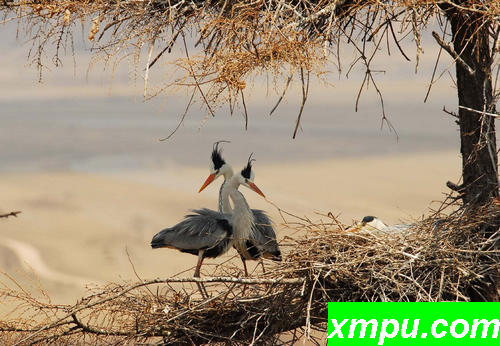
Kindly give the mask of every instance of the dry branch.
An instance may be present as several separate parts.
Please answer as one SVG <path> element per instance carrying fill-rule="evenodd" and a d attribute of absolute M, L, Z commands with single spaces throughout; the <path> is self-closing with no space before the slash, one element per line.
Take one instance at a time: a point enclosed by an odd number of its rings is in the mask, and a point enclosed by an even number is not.
<path fill-rule="evenodd" d="M 478 114 L 485 115 L 498 118 L 499 116 L 500 118 L 500 113 L 492 113 L 484 111 L 477 110 L 467 107 L 463 106 L 459 106 L 459 108 L 467 110 Z"/>
<path fill-rule="evenodd" d="M 11 212 L 2 214 L 0 214 L 0 218 L 6 218 L 11 216 L 18 217 L 16 216 L 22 212 L 20 211 L 15 211 Z"/>
<path fill-rule="evenodd" d="M 471 76 L 472 76 L 476 73 L 475 72 L 460 56 L 449 43 L 446 43 L 439 35 L 439 34 L 433 31 L 432 35 L 441 48 L 442 48 L 446 51 L 459 63 L 466 69 Z"/>

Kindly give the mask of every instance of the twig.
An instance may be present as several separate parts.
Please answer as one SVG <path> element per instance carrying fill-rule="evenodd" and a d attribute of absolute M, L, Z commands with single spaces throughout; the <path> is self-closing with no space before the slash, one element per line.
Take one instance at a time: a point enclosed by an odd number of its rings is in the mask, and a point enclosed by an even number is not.
<path fill-rule="evenodd" d="M 186 278 L 170 278 L 160 279 L 160 278 L 142 282 L 140 286 L 147 285 L 165 283 L 181 283 L 188 282 L 211 283 L 226 283 L 249 284 L 270 284 L 274 285 L 278 284 L 287 285 L 298 285 L 303 283 L 305 279 L 303 278 L 283 278 L 271 279 L 249 278 L 221 277 L 205 277 L 201 278 L 193 277 Z"/>
<path fill-rule="evenodd" d="M 333 12 L 340 6 L 344 5 L 347 1 L 348 0 L 336 0 L 326 6 L 320 10 L 302 19 L 297 23 L 292 23 L 295 27 L 299 27 L 305 24 L 305 23 L 309 23 L 314 21 L 321 17 L 321 16 L 329 14 Z"/>
<path fill-rule="evenodd" d="M 393 37 L 394 41 L 396 44 L 399 50 L 403 56 L 407 61 L 411 61 L 410 59 L 405 53 L 400 45 L 393 28 L 392 23 L 390 20 L 388 23 L 391 33 Z"/>
<path fill-rule="evenodd" d="M 309 91 L 309 70 L 307 73 L 307 78 L 305 83 L 304 77 L 304 73 L 303 68 L 301 68 L 301 72 L 302 92 L 302 101 L 299 113 L 297 117 L 296 124 L 292 138 L 295 139 L 296 137 L 297 132 L 300 125 L 301 118 L 307 98 Z"/>
<path fill-rule="evenodd" d="M 459 192 L 464 189 L 463 185 L 458 185 L 450 181 L 447 181 L 446 184 L 446 186 L 450 189 L 454 191 Z"/>
<path fill-rule="evenodd" d="M 185 53 L 188 60 L 188 64 L 193 78 L 198 89 L 210 113 L 214 118 L 215 114 L 211 107 L 209 102 L 205 96 L 205 95 L 197 79 L 195 71 L 194 71 L 191 63 L 187 46 L 185 38 L 184 32 L 181 32 L 183 40 L 184 47 L 185 49 Z"/>
<path fill-rule="evenodd" d="M 248 117 L 247 106 L 245 101 L 244 94 L 242 89 L 240 89 L 241 99 L 242 97 L 242 103 L 244 111 L 245 126 L 245 130 L 249 129 L 248 128 Z"/>
<path fill-rule="evenodd" d="M 7 218 L 11 216 L 18 217 L 16 216 L 22 212 L 20 211 L 12 211 L 14 212 L 10 212 L 5 214 L 0 214 L 0 218 Z"/>
<path fill-rule="evenodd" d="M 498 113 L 492 113 L 484 111 L 482 111 L 478 110 L 463 106 L 459 106 L 459 108 L 467 110 L 473 112 L 483 115 L 486 115 L 497 118 L 500 117 L 500 114 Z"/>
<path fill-rule="evenodd" d="M 306 310 L 306 327 L 305 325 L 306 330 L 305 335 L 306 333 L 306 337 L 308 340 L 310 336 L 311 324 L 311 311 L 310 313 L 312 302 L 313 296 L 316 284 L 318 283 L 318 280 L 321 274 L 321 268 L 318 273 L 315 276 L 313 284 L 311 290 Z"/>
<path fill-rule="evenodd" d="M 453 117 L 458 118 L 460 117 L 456 114 L 456 113 L 452 111 L 448 111 L 444 105 L 442 110 L 444 110 L 442 111 Z"/>
<path fill-rule="evenodd" d="M 151 62 L 148 66 L 148 68 L 151 68 L 168 49 L 169 53 L 171 49 L 175 43 L 179 34 L 181 33 L 184 28 L 186 21 L 184 21 L 179 28 L 170 41 L 160 52 Z"/>
<path fill-rule="evenodd" d="M 432 74 L 430 83 L 426 94 L 424 99 L 424 103 L 426 103 L 427 100 L 431 90 L 434 83 L 434 79 L 437 69 L 440 59 L 442 50 L 443 48 L 441 45 L 440 47 L 437 58 L 436 59 Z M 448 25 L 448 21 L 447 20 L 445 26 L 443 30 L 443 36 L 446 32 L 447 26 Z"/>
<path fill-rule="evenodd" d="M 452 56 L 452 58 L 464 67 L 471 76 L 475 75 L 475 71 L 457 54 L 452 46 L 448 43 L 447 43 L 443 40 L 441 38 L 437 32 L 433 31 L 432 35 L 438 44 L 446 51 Z"/>
<path fill-rule="evenodd" d="M 125 247 L 125 251 L 127 256 L 127 258 L 137 279 L 141 281 L 145 281 L 139 275 L 131 258 L 127 247 Z M 150 293 L 153 297 L 154 295 L 152 291 L 146 286 L 146 288 Z"/>
<path fill-rule="evenodd" d="M 174 130 L 166 137 L 159 139 L 159 141 L 164 141 L 170 139 L 177 131 L 180 127 L 184 121 L 187 114 L 193 101 L 196 91 L 196 89 L 193 89 L 193 91 L 189 101 L 186 106 L 186 108 L 179 122 Z"/>
<path fill-rule="evenodd" d="M 151 59 L 155 44 L 155 40 L 154 37 L 150 45 L 148 53 L 148 58 L 146 66 L 146 69 L 144 77 L 144 84 L 143 99 L 145 100 L 147 96 L 148 81 L 149 79 L 150 63 Z"/>
<path fill-rule="evenodd" d="M 285 87 L 282 93 L 274 107 L 272 108 L 269 114 L 271 116 L 278 107 L 283 99 L 286 93 L 290 83 L 292 80 L 293 76 L 291 75 L 290 75 L 287 80 Z"/>
<path fill-rule="evenodd" d="M 71 315 L 72 319 L 72 323 L 75 324 L 76 328 L 80 328 L 83 332 L 88 333 L 100 335 L 113 336 L 126 336 L 130 334 L 131 333 L 117 331 L 113 331 L 106 329 L 97 329 L 85 324 L 78 319 L 75 313 Z"/>
<path fill-rule="evenodd" d="M 193 307 L 191 307 L 188 309 L 172 317 L 165 321 L 167 323 L 179 318 L 180 317 L 204 305 L 206 305 L 211 302 L 225 294 L 227 293 L 223 292 L 218 295 L 211 298 L 205 300 Z"/>

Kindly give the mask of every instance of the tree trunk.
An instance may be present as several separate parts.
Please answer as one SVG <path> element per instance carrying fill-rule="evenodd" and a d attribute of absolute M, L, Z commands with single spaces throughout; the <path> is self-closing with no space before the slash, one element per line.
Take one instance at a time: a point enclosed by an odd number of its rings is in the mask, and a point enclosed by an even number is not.
<path fill-rule="evenodd" d="M 499 197 L 496 139 L 494 117 L 483 114 L 481 112 L 495 113 L 492 85 L 492 67 L 493 61 L 491 54 L 488 29 L 491 23 L 482 18 L 481 14 L 458 10 L 451 6 L 444 10 L 451 24 L 453 48 L 459 57 L 456 62 L 456 72 L 459 106 L 458 112 L 460 129 L 463 179 L 461 190 L 463 203 L 478 205 L 486 203 L 493 197 Z"/>
<path fill-rule="evenodd" d="M 494 62 L 490 48 L 490 36 L 488 30 L 492 24 L 479 13 L 460 10 L 446 3 L 442 8 L 451 24 L 453 49 L 449 49 L 456 61 L 456 77 L 459 105 L 458 113 L 461 144 L 463 183 L 458 189 L 465 205 L 471 205 L 476 206 L 488 203 L 492 197 L 499 197 L 498 184 L 498 164 L 495 128 L 495 118 L 484 113 L 496 113 L 492 85 L 492 66 Z M 492 272 L 486 274 L 483 279 L 472 283 L 469 288 L 469 296 L 472 301 L 499 301 L 498 276 L 498 271 L 492 268 Z M 486 235 L 494 233 L 498 228 L 499 220 L 492 220 L 491 225 L 480 225 L 478 231 L 483 231 Z M 491 261 L 491 259 L 480 257 L 480 260 Z M 460 0 L 455 1 L 460 5 Z"/>

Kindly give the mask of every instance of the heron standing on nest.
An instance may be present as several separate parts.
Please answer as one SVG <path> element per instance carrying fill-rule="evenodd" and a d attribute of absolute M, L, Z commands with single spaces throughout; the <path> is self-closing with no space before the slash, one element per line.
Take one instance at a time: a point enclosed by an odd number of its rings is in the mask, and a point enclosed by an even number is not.
<path fill-rule="evenodd" d="M 194 275 L 196 277 L 200 277 L 200 269 L 204 258 L 215 258 L 228 251 L 230 247 L 234 245 L 235 239 L 247 239 L 252 229 L 253 216 L 242 194 L 237 190 L 240 185 L 245 186 L 263 196 L 262 191 L 253 183 L 253 179 L 246 177 L 251 167 L 247 166 L 244 170 L 232 176 L 224 190 L 224 198 L 231 198 L 234 208 L 232 214 L 226 214 L 208 209 L 193 210 L 192 214 L 188 215 L 179 223 L 156 234 L 150 243 L 153 249 L 166 247 L 176 249 L 183 252 L 199 256 Z"/>
<path fill-rule="evenodd" d="M 251 209 L 253 220 L 250 232 L 247 233 L 248 237 L 234 243 L 234 246 L 239 253 L 244 266 L 245 274 L 248 277 L 248 272 L 246 264 L 246 260 L 257 260 L 262 257 L 271 259 L 277 261 L 281 261 L 281 253 L 276 239 L 276 235 L 269 218 L 264 211 L 256 209 Z M 233 168 L 221 157 L 222 149 L 218 147 L 222 141 L 215 143 L 212 151 L 210 165 L 210 174 L 200 189 L 200 192 L 219 177 L 224 175 L 224 181 L 221 186 L 219 192 L 218 207 L 220 212 L 227 214 L 234 213 L 229 201 L 228 194 L 224 191 L 228 188 L 228 184 L 233 174 Z M 250 155 L 246 168 L 240 172 L 243 176 L 251 182 L 254 178 L 254 174 L 252 170 L 252 159 Z M 244 203 L 247 202 L 242 195 Z"/>
<path fill-rule="evenodd" d="M 188 215 L 176 225 L 165 229 L 156 234 L 151 241 L 151 247 L 155 249 L 164 247 L 176 249 L 182 252 L 198 255 L 198 260 L 194 274 L 195 278 L 200 276 L 200 269 L 204 259 L 217 257 L 228 251 L 232 245 L 241 247 L 242 240 L 252 238 L 250 234 L 253 229 L 253 215 L 238 187 L 242 184 L 262 196 L 265 196 L 253 182 L 253 177 L 248 177 L 251 172 L 250 162 L 242 171 L 232 176 L 223 191 L 224 198 L 231 198 L 234 208 L 231 215 L 208 209 L 193 210 L 193 214 Z"/>

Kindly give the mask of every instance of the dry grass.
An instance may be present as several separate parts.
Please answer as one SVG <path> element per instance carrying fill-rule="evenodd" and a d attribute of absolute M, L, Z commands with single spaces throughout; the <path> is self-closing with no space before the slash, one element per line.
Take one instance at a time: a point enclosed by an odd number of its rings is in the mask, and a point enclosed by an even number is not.
<path fill-rule="evenodd" d="M 327 301 L 464 301 L 489 299 L 483 295 L 497 292 L 500 275 L 500 251 L 498 247 L 500 210 L 500 201 L 494 200 L 491 204 L 478 210 L 457 209 L 449 216 L 438 214 L 414 224 L 405 232 L 390 233 L 361 231 L 355 228 L 346 229 L 331 215 L 327 221 L 317 224 L 301 219 L 286 226 L 306 235 L 297 239 L 286 239 L 282 247 L 289 249 L 282 263 L 274 266 L 264 274 L 248 279 L 238 279 L 242 271 L 224 264 L 214 268 L 209 277 L 199 279 L 179 278 L 144 280 L 134 283 L 116 283 L 95 289 L 72 306 L 51 305 L 48 297 L 36 296 L 20 287 L 8 287 L 6 283 L 0 292 L 2 301 L 17 306 L 17 317 L 6 318 L 0 324 L 0 340 L 5 344 L 39 344 L 48 342 L 61 344 L 102 343 L 108 344 L 139 343 L 161 343 L 198 344 L 202 343 L 241 344 L 259 343 L 274 344 L 293 344 L 298 338 L 311 335 L 312 330 L 325 330 Z M 202 298 L 193 282 L 202 282 L 208 292 L 208 298 Z M 288 332 L 286 341 L 281 337 Z"/>

